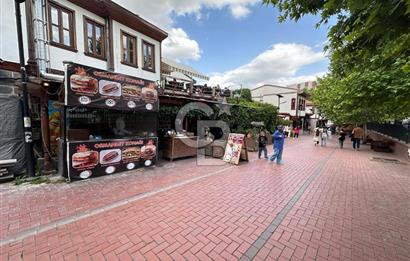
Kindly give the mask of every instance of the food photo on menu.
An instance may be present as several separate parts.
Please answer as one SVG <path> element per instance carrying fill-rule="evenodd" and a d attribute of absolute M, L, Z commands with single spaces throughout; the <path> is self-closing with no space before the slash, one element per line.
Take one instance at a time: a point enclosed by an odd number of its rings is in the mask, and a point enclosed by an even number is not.
<path fill-rule="evenodd" d="M 122 93 L 124 97 L 129 97 L 135 99 L 141 99 L 142 93 L 142 88 L 138 86 L 126 84 L 122 86 Z"/>
<path fill-rule="evenodd" d="M 105 165 L 107 165 L 117 163 L 121 161 L 121 150 L 119 149 L 112 149 L 108 150 L 104 150 L 100 151 L 100 164 Z"/>
<path fill-rule="evenodd" d="M 70 85 L 73 92 L 84 94 L 93 95 L 97 93 L 97 88 L 98 80 L 88 75 L 84 68 L 80 67 L 76 67 L 75 69 L 76 73 L 70 76 Z"/>
<path fill-rule="evenodd" d="M 144 100 L 148 103 L 153 103 L 157 101 L 158 99 L 158 94 L 154 83 L 150 83 L 147 87 L 142 88 L 142 96 Z"/>
<path fill-rule="evenodd" d="M 123 149 L 122 154 L 122 160 L 125 161 L 138 161 L 141 157 L 141 147 L 131 147 Z"/>
<path fill-rule="evenodd" d="M 146 160 L 151 160 L 155 158 L 156 156 L 156 147 L 153 143 L 153 141 L 149 141 L 146 145 L 141 148 L 142 154 L 142 158 Z"/>
<path fill-rule="evenodd" d="M 99 83 L 99 93 L 104 96 L 119 97 L 121 96 L 121 84 L 117 82 L 108 81 L 106 80 L 100 80 Z"/>
<path fill-rule="evenodd" d="M 72 155 L 72 167 L 75 169 L 82 169 L 95 167 L 98 164 L 99 160 L 99 155 L 97 151 L 93 151 L 86 149 L 88 148 L 84 145 L 79 145 L 77 148 L 77 152 Z"/>

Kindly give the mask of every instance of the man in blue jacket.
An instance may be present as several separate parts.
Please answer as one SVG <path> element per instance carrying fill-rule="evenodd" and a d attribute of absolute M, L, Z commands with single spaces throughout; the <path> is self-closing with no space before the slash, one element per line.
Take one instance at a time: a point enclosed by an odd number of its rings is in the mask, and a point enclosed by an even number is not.
<path fill-rule="evenodd" d="M 274 142 L 273 147 L 273 154 L 270 159 L 270 162 L 273 162 L 276 158 L 276 163 L 279 164 L 281 164 L 282 160 L 282 156 L 284 143 L 285 136 L 283 133 L 283 126 L 281 125 L 280 124 L 277 128 L 277 129 L 272 136 Z"/>

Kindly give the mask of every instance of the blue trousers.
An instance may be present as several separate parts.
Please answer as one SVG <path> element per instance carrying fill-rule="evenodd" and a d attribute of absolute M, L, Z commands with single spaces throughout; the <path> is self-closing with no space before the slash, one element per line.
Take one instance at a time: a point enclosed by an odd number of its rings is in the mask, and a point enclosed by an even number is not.
<path fill-rule="evenodd" d="M 276 163 L 279 164 L 281 163 L 282 159 L 283 148 L 274 148 L 274 150 L 273 154 L 270 158 L 270 161 L 274 161 L 276 158 Z"/>
<path fill-rule="evenodd" d="M 353 149 L 357 149 L 355 148 L 359 149 L 360 147 L 360 139 L 358 138 L 353 138 L 353 143 L 352 141 Z"/>
<path fill-rule="evenodd" d="M 258 158 L 260 159 L 262 152 L 263 150 L 264 154 L 264 157 L 267 158 L 267 147 L 265 146 L 261 147 L 259 147 L 258 150 Z"/>

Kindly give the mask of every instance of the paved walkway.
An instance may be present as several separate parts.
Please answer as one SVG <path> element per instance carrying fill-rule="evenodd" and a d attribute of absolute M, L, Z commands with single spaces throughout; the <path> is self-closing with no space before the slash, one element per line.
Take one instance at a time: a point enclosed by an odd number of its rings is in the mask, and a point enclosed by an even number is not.
<path fill-rule="evenodd" d="M 374 154 L 364 147 L 362 151 L 354 151 L 349 148 L 340 151 L 331 141 L 327 147 L 314 148 L 311 137 L 303 137 L 298 140 L 287 140 L 284 155 L 284 165 L 272 165 L 263 160 L 257 160 L 255 154 L 251 152 L 251 162 L 235 166 L 197 166 L 194 159 L 182 160 L 140 172 L 116 175 L 68 184 L 51 184 L 25 187 L 6 185 L 0 185 L 1 206 L 0 239 L 2 260 L 221 260 L 410 260 L 410 164 L 396 164 L 369 160 L 371 156 L 392 156 L 381 154 Z"/>

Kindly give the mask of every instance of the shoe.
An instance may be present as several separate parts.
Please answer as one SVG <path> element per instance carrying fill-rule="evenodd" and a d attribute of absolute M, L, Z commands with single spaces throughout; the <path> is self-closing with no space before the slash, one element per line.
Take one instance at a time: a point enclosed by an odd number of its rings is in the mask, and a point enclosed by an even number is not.
<path fill-rule="evenodd" d="M 267 157 L 265 157 L 265 159 L 270 159 Z"/>

